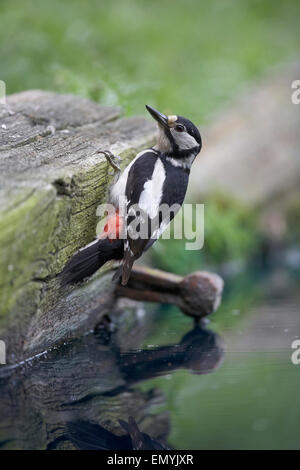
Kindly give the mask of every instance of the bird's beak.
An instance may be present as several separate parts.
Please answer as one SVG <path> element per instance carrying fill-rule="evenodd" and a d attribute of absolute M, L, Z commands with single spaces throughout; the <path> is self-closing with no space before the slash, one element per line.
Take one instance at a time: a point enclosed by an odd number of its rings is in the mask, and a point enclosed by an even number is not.
<path fill-rule="evenodd" d="M 146 105 L 146 108 L 153 118 L 160 124 L 164 127 L 167 128 L 169 128 L 168 117 L 155 109 L 152 107 L 148 105 Z"/>

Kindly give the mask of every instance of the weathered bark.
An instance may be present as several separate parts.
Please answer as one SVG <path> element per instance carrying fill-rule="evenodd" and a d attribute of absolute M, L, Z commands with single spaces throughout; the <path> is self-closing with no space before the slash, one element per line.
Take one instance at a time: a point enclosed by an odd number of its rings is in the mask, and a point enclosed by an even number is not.
<path fill-rule="evenodd" d="M 0 338 L 7 342 L 7 362 L 14 362 L 69 336 L 75 332 L 92 324 L 110 309 L 113 301 L 112 290 L 108 275 L 98 274 L 93 281 L 69 293 L 59 288 L 57 277 L 68 258 L 78 249 L 93 239 L 97 222 L 96 211 L 98 204 L 105 202 L 107 188 L 111 178 L 110 169 L 103 155 L 96 154 L 96 149 L 108 149 L 122 157 L 122 167 L 141 149 L 153 142 L 155 131 L 154 124 L 141 117 L 120 118 L 120 108 L 107 108 L 82 98 L 39 91 L 28 91 L 7 97 L 7 106 L 0 107 Z"/>

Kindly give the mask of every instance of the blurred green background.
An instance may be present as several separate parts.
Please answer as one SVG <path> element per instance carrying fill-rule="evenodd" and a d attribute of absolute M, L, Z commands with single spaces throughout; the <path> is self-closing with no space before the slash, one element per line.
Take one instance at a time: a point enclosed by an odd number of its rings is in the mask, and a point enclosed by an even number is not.
<path fill-rule="evenodd" d="M 8 93 L 37 88 L 78 94 L 107 105 L 121 105 L 127 115 L 144 113 L 144 104 L 148 103 L 167 113 L 176 113 L 187 116 L 201 126 L 212 120 L 215 113 L 242 92 L 245 86 L 260 77 L 271 66 L 298 59 L 300 47 L 299 21 L 300 5 L 299 0 L 230 0 L 226 1 L 166 0 L 64 1 L 2 0 L 0 4 L 0 79 L 5 81 Z M 171 444 L 178 448 L 194 448 L 295 447 L 298 422 L 296 392 L 299 388 L 299 373 L 282 353 L 277 361 L 267 361 L 266 356 L 259 352 L 249 356 L 229 354 L 223 367 L 212 375 L 200 377 L 183 372 L 148 383 L 147 388 L 156 385 L 165 391 L 172 422 Z M 254 211 L 222 195 L 216 195 L 206 205 L 205 248 L 198 254 L 184 250 L 180 241 L 165 241 L 157 243 L 150 256 L 155 266 L 182 274 L 204 267 L 212 267 L 221 273 L 224 263 L 243 262 L 245 268 L 227 279 L 224 301 L 212 325 L 222 335 L 228 328 L 237 334 L 252 305 L 256 305 L 265 299 L 267 291 L 264 274 L 255 266 L 255 258 L 261 254 L 263 241 Z M 157 319 L 157 329 L 149 343 L 157 344 L 174 340 L 191 327 L 191 322 L 174 309 L 169 309 Z M 290 402 L 293 408 L 287 412 Z"/>
<path fill-rule="evenodd" d="M 300 48 L 299 25 L 300 5 L 298 1 L 238 0 L 219 1 L 179 0 L 116 0 L 109 2 L 93 0 L 86 2 L 79 0 L 66 1 L 2 0 L 0 6 L 1 79 L 6 81 L 8 93 L 29 89 L 39 88 L 79 94 L 107 104 L 121 104 L 128 114 L 144 113 L 144 103 L 150 103 L 164 110 L 188 116 L 197 123 L 202 123 L 226 101 L 235 96 L 247 82 L 259 76 L 269 66 L 297 56 Z"/>

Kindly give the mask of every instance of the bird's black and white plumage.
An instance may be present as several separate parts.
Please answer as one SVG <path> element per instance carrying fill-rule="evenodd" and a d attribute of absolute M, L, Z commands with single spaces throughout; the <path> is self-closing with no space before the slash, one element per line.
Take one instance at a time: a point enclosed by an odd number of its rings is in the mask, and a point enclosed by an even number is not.
<path fill-rule="evenodd" d="M 200 151 L 202 145 L 200 133 L 196 126 L 189 120 L 180 116 L 166 116 L 149 106 L 145 106 L 158 124 L 158 135 L 157 144 L 153 147 L 140 152 L 121 174 L 110 190 L 109 201 L 116 209 L 114 224 L 118 228 L 114 232 L 114 239 L 110 238 L 108 227 L 105 235 L 74 255 L 62 271 L 64 283 L 70 283 L 77 282 L 90 275 L 110 259 L 122 259 L 122 263 L 115 277 L 120 277 L 123 285 L 128 282 L 133 264 L 158 238 L 176 214 L 183 203 L 188 184 L 190 170 L 193 162 Z"/>

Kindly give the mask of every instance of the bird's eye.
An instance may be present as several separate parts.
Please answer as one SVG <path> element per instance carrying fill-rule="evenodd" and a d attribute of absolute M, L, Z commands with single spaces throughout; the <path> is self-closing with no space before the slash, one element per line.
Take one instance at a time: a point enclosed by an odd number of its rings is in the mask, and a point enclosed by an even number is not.
<path fill-rule="evenodd" d="M 183 132 L 184 130 L 184 126 L 180 124 L 179 124 L 175 126 L 175 130 L 178 132 Z"/>

